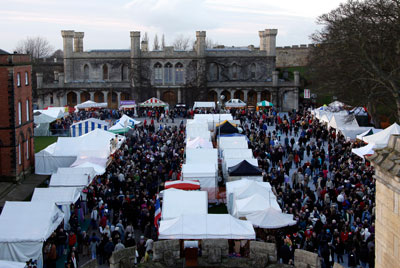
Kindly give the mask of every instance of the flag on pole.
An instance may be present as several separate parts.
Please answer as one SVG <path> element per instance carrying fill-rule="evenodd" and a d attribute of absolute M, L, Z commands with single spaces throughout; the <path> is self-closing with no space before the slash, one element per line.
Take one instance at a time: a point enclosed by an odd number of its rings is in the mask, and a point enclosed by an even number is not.
<path fill-rule="evenodd" d="M 154 224 L 157 229 L 159 228 L 159 224 L 161 217 L 161 213 L 160 200 L 158 195 L 156 196 L 155 213 L 154 220 Z"/>

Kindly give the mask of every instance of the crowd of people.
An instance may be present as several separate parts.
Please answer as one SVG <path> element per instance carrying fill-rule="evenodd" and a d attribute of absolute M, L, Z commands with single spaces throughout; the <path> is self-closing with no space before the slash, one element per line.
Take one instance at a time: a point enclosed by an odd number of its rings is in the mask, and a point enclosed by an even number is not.
<path fill-rule="evenodd" d="M 323 267 L 332 267 L 333 262 L 344 263 L 349 267 L 355 267 L 359 264 L 363 267 L 374 267 L 374 224 L 375 210 L 374 197 L 375 193 L 374 170 L 367 162 L 351 153 L 351 147 L 360 146 L 357 142 L 351 142 L 319 122 L 306 110 L 283 114 L 272 109 L 255 111 L 255 110 L 230 110 L 236 120 L 240 120 L 243 132 L 249 139 L 249 146 L 263 171 L 264 181 L 270 182 L 283 212 L 294 215 L 297 225 L 271 232 L 264 232 L 257 238 L 277 244 L 278 258 L 284 263 L 294 263 L 294 250 L 299 248 L 318 253 L 322 260 Z M 154 224 L 154 218 L 156 195 L 162 189 L 164 181 L 179 179 L 184 156 L 185 128 L 183 122 L 171 126 L 154 127 L 154 120 L 160 119 L 162 112 L 146 110 L 141 116 L 149 116 L 149 123 L 138 126 L 127 136 L 126 141 L 112 156 L 113 160 L 104 175 L 96 177 L 95 181 L 84 191 L 84 197 L 73 207 L 68 233 L 61 227 L 47 241 L 44 252 L 47 267 L 53 267 L 57 259 L 67 254 L 67 267 L 76 267 L 80 256 L 88 256 L 102 264 L 107 262 L 113 251 L 137 245 L 137 261 L 148 259 L 152 252 L 153 242 L 157 240 L 157 230 Z M 84 232 L 81 225 L 80 210 L 90 219 L 90 229 Z M 94 115 L 87 112 L 81 112 L 70 116 L 67 120 L 80 120 Z M 112 118 L 117 118 L 122 114 L 103 112 Z M 184 116 L 189 118 L 194 115 L 187 112 Z"/>

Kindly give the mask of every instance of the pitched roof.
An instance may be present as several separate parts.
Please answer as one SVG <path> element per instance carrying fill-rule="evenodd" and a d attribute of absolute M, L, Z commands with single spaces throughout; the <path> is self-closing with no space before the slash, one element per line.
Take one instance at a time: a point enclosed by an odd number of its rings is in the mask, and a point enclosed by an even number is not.
<path fill-rule="evenodd" d="M 11 54 L 1 49 L 0 50 L 0 55 L 6 55 Z"/>
<path fill-rule="evenodd" d="M 262 175 L 262 172 L 258 167 L 254 166 L 247 161 L 245 160 L 243 160 L 243 161 L 236 165 L 228 169 L 228 172 L 230 176 L 253 176 Z"/>

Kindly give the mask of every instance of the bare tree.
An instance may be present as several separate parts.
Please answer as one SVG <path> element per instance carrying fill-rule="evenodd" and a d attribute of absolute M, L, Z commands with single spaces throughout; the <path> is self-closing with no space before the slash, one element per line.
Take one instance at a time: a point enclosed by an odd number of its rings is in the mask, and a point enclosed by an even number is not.
<path fill-rule="evenodd" d="M 206 48 L 213 48 L 219 45 L 218 43 L 213 41 L 212 39 L 208 38 L 206 38 Z"/>
<path fill-rule="evenodd" d="M 143 41 L 144 41 L 148 43 L 149 41 L 148 33 L 146 32 L 145 31 L 143 38 L 142 42 Z"/>
<path fill-rule="evenodd" d="M 165 42 L 165 36 L 163 33 L 161 41 L 161 48 L 163 51 L 166 45 Z"/>
<path fill-rule="evenodd" d="M 26 39 L 22 40 L 19 41 L 15 49 L 18 53 L 31 54 L 34 59 L 44 58 L 49 56 L 54 50 L 54 49 L 50 44 L 48 40 L 42 37 L 38 36 L 36 37 L 27 37 Z"/>
<path fill-rule="evenodd" d="M 156 34 L 154 38 L 153 45 L 153 50 L 160 50 L 160 47 L 157 34 Z"/>
<path fill-rule="evenodd" d="M 190 47 L 191 42 L 191 38 L 182 34 L 178 36 L 174 39 L 173 45 L 176 50 L 188 50 Z"/>

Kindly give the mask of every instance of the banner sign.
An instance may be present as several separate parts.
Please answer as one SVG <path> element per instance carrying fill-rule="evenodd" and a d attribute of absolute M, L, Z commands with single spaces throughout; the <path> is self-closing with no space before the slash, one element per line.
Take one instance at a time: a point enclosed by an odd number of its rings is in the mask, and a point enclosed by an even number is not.
<path fill-rule="evenodd" d="M 310 90 L 308 89 L 304 89 L 304 98 L 306 99 L 310 99 Z"/>
<path fill-rule="evenodd" d="M 133 100 L 123 100 L 125 101 L 120 101 L 120 105 L 134 105 L 137 103 Z"/>

